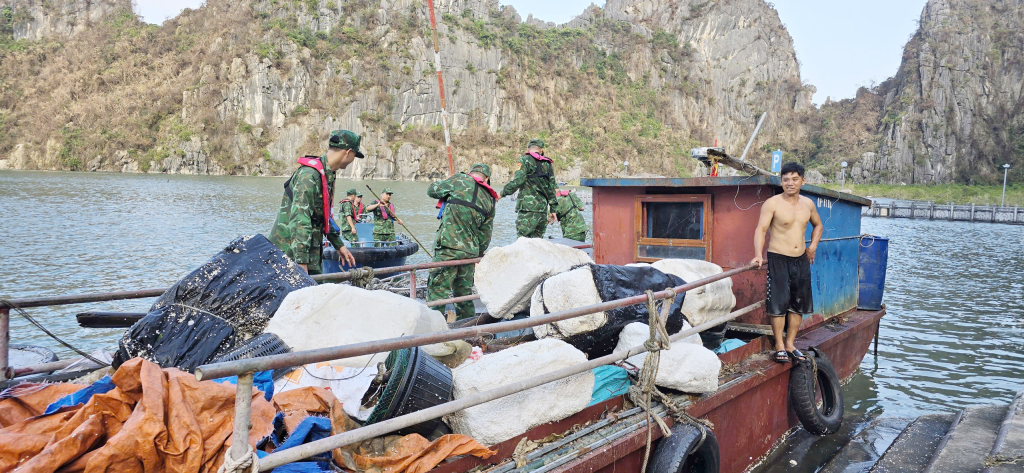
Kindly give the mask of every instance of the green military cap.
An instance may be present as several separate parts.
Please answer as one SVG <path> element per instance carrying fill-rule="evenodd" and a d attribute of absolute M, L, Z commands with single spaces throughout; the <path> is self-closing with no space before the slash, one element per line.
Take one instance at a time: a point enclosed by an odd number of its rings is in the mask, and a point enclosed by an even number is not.
<path fill-rule="evenodd" d="M 393 188 L 388 187 L 384 189 L 382 193 L 388 194 L 392 194 L 394 193 L 392 189 Z"/>
<path fill-rule="evenodd" d="M 529 141 L 528 146 L 529 147 L 536 146 L 541 148 L 545 148 L 545 144 L 543 140 L 539 139 L 534 139 Z"/>
<path fill-rule="evenodd" d="M 329 147 L 343 149 L 350 149 L 354 151 L 357 158 L 364 158 L 364 155 L 359 150 L 361 139 L 360 135 L 348 130 L 336 130 L 331 132 L 329 140 Z"/>
<path fill-rule="evenodd" d="M 353 188 L 354 189 L 349 189 L 346 194 L 348 196 L 353 196 L 358 195 L 357 191 Z"/>
<path fill-rule="evenodd" d="M 357 193 L 356 195 L 357 197 L 361 197 L 364 195 L 361 193 Z"/>
<path fill-rule="evenodd" d="M 488 178 L 492 177 L 491 176 L 491 169 L 488 165 L 481 163 L 475 163 L 471 168 L 470 172 L 478 172 L 484 175 Z"/>

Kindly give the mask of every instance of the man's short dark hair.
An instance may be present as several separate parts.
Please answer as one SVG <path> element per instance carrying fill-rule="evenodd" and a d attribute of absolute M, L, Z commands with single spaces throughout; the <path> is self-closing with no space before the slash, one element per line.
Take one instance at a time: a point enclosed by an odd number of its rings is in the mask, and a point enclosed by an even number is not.
<path fill-rule="evenodd" d="M 781 169 L 780 176 L 784 176 L 789 173 L 797 173 L 801 178 L 805 177 L 805 168 L 801 165 L 795 162 L 788 162 L 783 165 Z"/>

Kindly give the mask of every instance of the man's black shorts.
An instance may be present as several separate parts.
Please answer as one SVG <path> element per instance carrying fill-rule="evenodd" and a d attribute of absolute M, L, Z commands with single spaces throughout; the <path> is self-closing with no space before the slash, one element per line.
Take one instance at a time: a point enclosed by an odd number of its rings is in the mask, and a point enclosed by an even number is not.
<path fill-rule="evenodd" d="M 768 252 L 767 257 L 767 292 L 766 311 L 771 316 L 785 316 L 789 311 L 804 315 L 813 313 L 810 267 L 806 254 L 794 257 Z"/>

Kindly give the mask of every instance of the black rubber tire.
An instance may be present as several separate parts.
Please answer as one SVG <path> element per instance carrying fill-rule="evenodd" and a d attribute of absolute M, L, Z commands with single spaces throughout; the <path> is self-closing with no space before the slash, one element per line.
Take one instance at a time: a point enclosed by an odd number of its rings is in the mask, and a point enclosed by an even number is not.
<path fill-rule="evenodd" d="M 652 454 L 647 469 L 647 473 L 718 473 L 720 468 L 720 457 L 719 444 L 713 432 L 709 429 L 685 423 L 676 423 L 671 429 L 672 435 L 659 441 Z M 700 444 L 702 428 L 707 433 L 704 442 Z"/>
<path fill-rule="evenodd" d="M 725 338 L 729 323 L 727 322 L 722 324 L 712 327 L 704 331 L 699 334 L 703 343 L 704 347 L 710 350 L 713 350 L 719 347 Z"/>
<path fill-rule="evenodd" d="M 813 435 L 826 435 L 836 433 L 842 425 L 844 405 L 841 383 L 834 367 L 825 354 L 814 348 L 805 351 L 806 356 L 814 358 L 817 366 L 817 374 L 813 373 L 813 366 L 810 359 L 792 368 L 790 372 L 789 393 L 790 403 L 804 428 Z M 822 405 L 818 407 L 814 390 L 814 379 L 817 378 L 818 388 L 822 396 Z"/>

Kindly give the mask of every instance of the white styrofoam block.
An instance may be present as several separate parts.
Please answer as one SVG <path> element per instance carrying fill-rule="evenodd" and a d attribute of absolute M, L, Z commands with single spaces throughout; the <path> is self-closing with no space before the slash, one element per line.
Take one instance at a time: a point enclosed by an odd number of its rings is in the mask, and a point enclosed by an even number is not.
<path fill-rule="evenodd" d="M 445 420 L 455 433 L 469 436 L 485 445 L 494 445 L 523 433 L 534 427 L 566 418 L 584 409 L 590 403 L 594 382 L 593 371 L 585 372 L 462 410 L 445 417 Z M 585 354 L 563 341 L 550 338 L 522 344 L 496 353 L 484 355 L 479 361 L 461 366 L 453 370 L 454 399 L 459 399 L 549 372 L 586 362 Z"/>
<path fill-rule="evenodd" d="M 552 243 L 543 239 L 521 237 L 510 245 L 490 249 L 476 266 L 474 282 L 482 302 L 487 308 L 490 315 L 496 318 L 510 318 L 516 313 L 528 307 L 534 289 L 541 282 L 552 275 L 566 271 L 575 266 L 586 263 L 593 263 L 592 259 L 583 251 L 566 246 Z"/>
<path fill-rule="evenodd" d="M 677 341 L 671 345 L 671 349 L 660 351 L 659 369 L 655 379 L 655 385 L 688 393 L 704 393 L 716 391 L 718 387 L 718 378 L 722 364 L 716 355 L 701 344 L 684 341 Z M 649 326 L 638 321 L 625 326 L 620 333 L 616 351 L 627 349 L 642 345 L 650 338 Z M 627 362 L 637 367 L 642 367 L 648 355 L 647 352 L 627 358 Z"/>
<path fill-rule="evenodd" d="M 732 290 L 732 281 L 730 277 L 687 291 L 682 307 L 683 314 L 693 327 L 729 314 L 737 303 Z M 674 259 L 662 259 L 650 265 L 663 272 L 677 276 L 689 283 L 722 273 L 722 268 L 716 264 L 702 260 Z"/>
<path fill-rule="evenodd" d="M 602 301 L 595 285 L 592 272 L 589 265 L 554 275 L 537 285 L 531 300 L 530 317 L 536 317 L 549 313 L 579 307 L 601 303 Z M 577 334 L 592 331 L 607 323 L 607 316 L 604 311 L 535 327 L 534 332 L 538 339 L 552 337 L 562 339 Z"/>
<path fill-rule="evenodd" d="M 308 350 L 448 330 L 444 316 L 421 303 L 388 291 L 370 291 L 345 284 L 322 284 L 291 292 L 284 300 L 265 330 L 278 335 L 294 351 Z M 361 368 L 384 361 L 389 353 L 385 352 L 372 355 L 368 355 L 332 361 L 332 365 Z"/>

